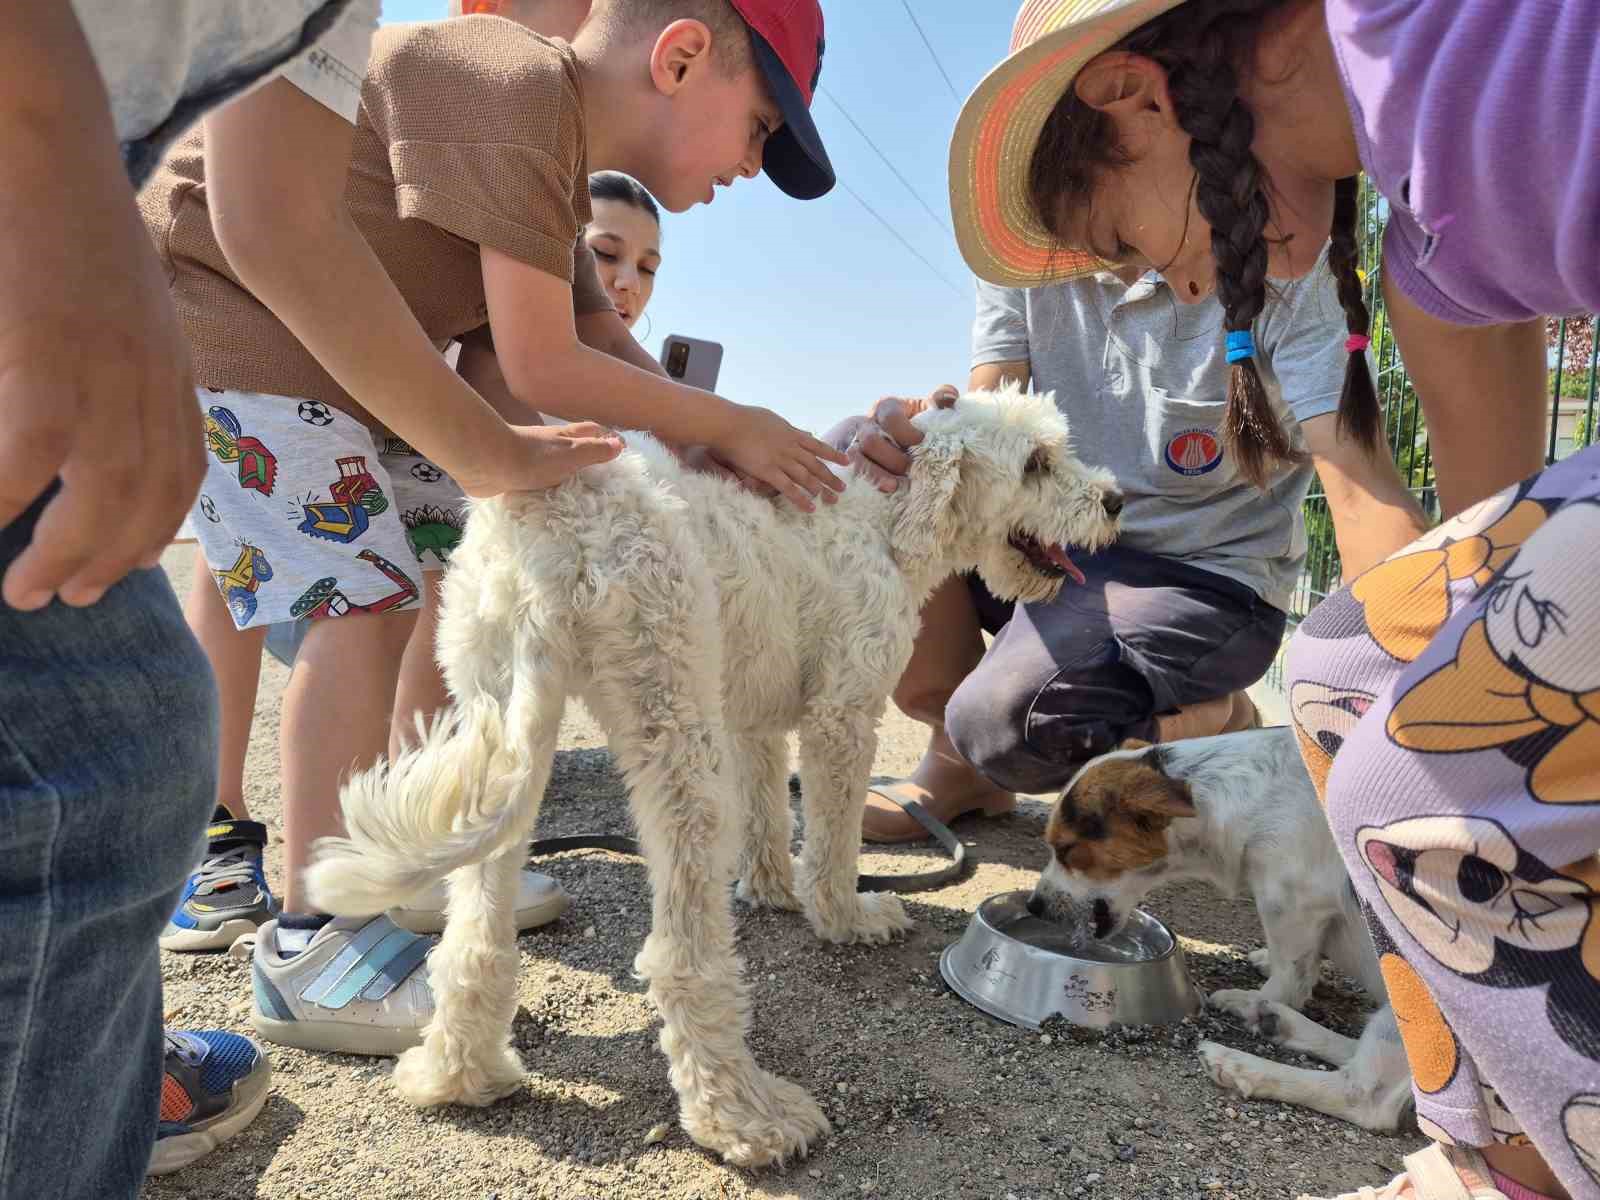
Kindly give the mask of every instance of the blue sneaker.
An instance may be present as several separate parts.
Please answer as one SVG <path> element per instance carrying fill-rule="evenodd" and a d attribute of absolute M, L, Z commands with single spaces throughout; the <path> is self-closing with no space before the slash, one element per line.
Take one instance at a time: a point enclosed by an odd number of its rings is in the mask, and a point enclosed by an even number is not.
<path fill-rule="evenodd" d="M 222 1031 L 173 1032 L 166 1032 L 166 1050 L 157 1139 L 147 1174 L 166 1174 L 192 1163 L 247 1127 L 263 1106 L 269 1093 L 270 1063 L 261 1048 L 250 1038 Z"/>
<path fill-rule="evenodd" d="M 220 805 L 207 832 L 209 841 L 205 859 L 187 881 L 175 912 L 158 940 L 163 949 L 175 951 L 227 950 L 242 935 L 253 934 L 259 926 L 276 916 L 277 905 L 267 885 L 261 862 L 267 838 L 266 827 L 255 821 L 232 819 Z"/>

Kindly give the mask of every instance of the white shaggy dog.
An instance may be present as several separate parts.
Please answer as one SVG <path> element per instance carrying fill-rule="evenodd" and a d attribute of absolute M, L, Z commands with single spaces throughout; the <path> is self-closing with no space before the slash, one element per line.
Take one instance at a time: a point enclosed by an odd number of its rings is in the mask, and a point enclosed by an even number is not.
<path fill-rule="evenodd" d="M 1106 938 L 1123 926 L 1137 903 L 1157 885 L 1183 879 L 1202 879 L 1229 896 L 1248 891 L 1262 920 L 1267 945 L 1250 960 L 1267 977 L 1259 989 L 1214 991 L 1207 1001 L 1286 1049 L 1312 1055 L 1339 1068 L 1330 1072 L 1292 1067 L 1207 1041 L 1198 1048 L 1212 1081 L 1245 1095 L 1300 1104 L 1374 1130 L 1394 1131 L 1412 1109 L 1410 1072 L 1375 950 L 1291 728 L 1278 727 L 1179 741 L 1156 747 L 1134 741 L 1083 766 L 1061 793 L 1044 833 L 1051 852 L 1029 904 L 1030 911 L 1058 922 L 1086 923 L 1093 937 Z M 1361 984 L 1378 1006 L 1359 1040 L 1346 1038 L 1313 1022 L 1299 1011 L 1310 997 L 1324 956 Z"/>
<path fill-rule="evenodd" d="M 896 895 L 856 893 L 861 813 L 885 700 L 909 657 L 923 600 L 950 573 L 976 567 L 996 596 L 1051 599 L 1066 573 L 1062 545 L 1099 546 L 1113 538 L 1122 500 L 1109 473 L 1087 468 L 1070 453 L 1067 426 L 1051 399 L 1010 390 L 922 414 L 907 487 L 887 496 L 861 478 L 812 516 L 749 494 L 720 478 L 686 471 L 652 438 L 630 434 L 628 453 L 557 488 L 476 505 L 445 579 L 438 649 L 454 704 L 416 751 L 353 779 L 341 793 L 348 839 L 324 839 L 308 884 L 322 910 L 363 915 L 404 903 L 449 872 L 448 924 L 430 963 L 437 1008 L 422 1045 L 402 1055 L 394 1080 L 413 1103 L 487 1103 L 520 1085 L 524 1068 L 509 1044 L 517 964 L 512 899 L 548 777 L 566 697 L 577 693 L 604 727 L 626 780 L 654 895 L 653 928 L 634 964 L 665 1022 L 661 1040 L 688 1134 L 735 1164 L 767 1164 L 804 1150 L 829 1126 L 804 1090 L 757 1067 L 745 1043 L 749 1007 L 735 950 L 729 891 L 744 847 L 741 899 L 805 912 L 818 936 L 834 942 L 883 941 L 910 926 Z M 806 839 L 798 864 L 791 862 L 785 733 L 799 730 Z"/>

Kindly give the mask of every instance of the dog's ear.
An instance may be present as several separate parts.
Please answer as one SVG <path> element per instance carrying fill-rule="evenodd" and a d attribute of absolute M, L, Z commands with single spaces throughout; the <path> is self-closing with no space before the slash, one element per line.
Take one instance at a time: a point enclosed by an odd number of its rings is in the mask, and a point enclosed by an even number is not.
<path fill-rule="evenodd" d="M 1142 739 L 1136 738 L 1126 738 L 1117 748 L 1122 751 L 1136 751 L 1150 748 L 1151 743 Z"/>
<path fill-rule="evenodd" d="M 1158 767 L 1148 772 L 1141 772 L 1137 783 L 1128 796 L 1127 801 L 1130 807 L 1142 813 L 1172 819 L 1195 817 L 1197 812 L 1190 787 L 1186 782 L 1171 777 Z"/>
<path fill-rule="evenodd" d="M 954 438 L 931 436 L 912 450 L 913 463 L 909 475 L 909 489 L 895 523 L 894 546 L 897 558 L 906 564 L 928 561 L 941 550 L 949 548 L 955 525 L 952 508 L 961 477 L 964 449 Z"/>

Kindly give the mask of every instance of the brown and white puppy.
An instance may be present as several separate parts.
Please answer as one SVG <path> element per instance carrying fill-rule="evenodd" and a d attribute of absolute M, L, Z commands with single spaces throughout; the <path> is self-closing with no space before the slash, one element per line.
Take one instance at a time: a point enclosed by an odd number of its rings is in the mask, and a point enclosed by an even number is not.
<path fill-rule="evenodd" d="M 1186 879 L 1204 880 L 1228 896 L 1247 893 L 1253 897 L 1266 934 L 1266 948 L 1250 957 L 1267 978 L 1259 990 L 1220 989 L 1209 997 L 1210 1006 L 1232 1013 L 1277 1044 L 1336 1065 L 1334 1073 L 1294 1068 L 1208 1042 L 1199 1050 L 1214 1081 L 1244 1094 L 1300 1104 L 1375 1130 L 1397 1129 L 1412 1101 L 1409 1069 L 1368 932 L 1290 727 L 1276 727 L 1153 746 L 1135 740 L 1085 765 L 1062 791 L 1045 830 L 1051 854 L 1028 905 L 1034 915 L 1086 929 L 1090 937 L 1105 938 L 1122 928 L 1135 906 L 1158 884 Z M 1381 1005 L 1358 1041 L 1330 1032 L 1301 1015 L 1326 955 Z"/>

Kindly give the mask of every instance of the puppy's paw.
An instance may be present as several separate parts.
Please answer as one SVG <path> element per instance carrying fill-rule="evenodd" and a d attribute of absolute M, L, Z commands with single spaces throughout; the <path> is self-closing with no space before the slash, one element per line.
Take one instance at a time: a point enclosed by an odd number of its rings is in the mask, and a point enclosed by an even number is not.
<path fill-rule="evenodd" d="M 830 1126 L 819 1105 L 797 1084 L 754 1067 L 736 1080 L 714 1079 L 716 1100 L 703 1100 L 687 1094 L 682 1097 L 682 1126 L 694 1141 L 720 1154 L 730 1164 L 751 1168 L 780 1164 L 792 1157 L 805 1157 L 811 1146 L 830 1133 Z"/>
<path fill-rule="evenodd" d="M 1246 1099 L 1254 1093 L 1254 1073 L 1250 1064 L 1255 1061 L 1254 1056 L 1206 1040 L 1198 1045 L 1198 1052 L 1208 1075 L 1214 1084 L 1221 1088 L 1235 1092 Z"/>
<path fill-rule="evenodd" d="M 524 1067 L 514 1050 L 507 1045 L 477 1050 L 465 1055 L 451 1054 L 431 1038 L 423 1044 L 405 1051 L 398 1059 L 393 1075 L 395 1087 L 404 1099 L 422 1108 L 452 1103 L 484 1107 L 521 1087 L 525 1076 Z"/>
<path fill-rule="evenodd" d="M 1263 947 L 1249 952 L 1248 959 L 1251 965 L 1264 979 L 1271 975 L 1270 953 L 1267 948 Z"/>
<path fill-rule="evenodd" d="M 764 863 L 752 863 L 744 878 L 739 883 L 736 894 L 739 901 L 758 907 L 768 907 L 785 911 L 801 911 L 803 906 L 795 887 L 795 862 L 786 859 L 787 872 L 781 867 L 776 869 Z"/>
<path fill-rule="evenodd" d="M 886 943 L 912 929 L 915 922 L 906 914 L 902 900 L 892 892 L 852 894 L 843 904 L 825 904 L 819 896 L 809 914 L 815 932 L 822 940 L 838 943 Z"/>
<path fill-rule="evenodd" d="M 1212 993 L 1208 998 L 1208 1006 L 1233 1016 L 1243 1022 L 1251 1031 L 1270 1038 L 1278 1034 L 1278 1021 L 1271 1002 L 1265 999 L 1259 991 L 1224 989 Z"/>

